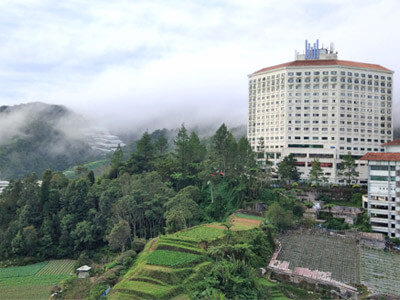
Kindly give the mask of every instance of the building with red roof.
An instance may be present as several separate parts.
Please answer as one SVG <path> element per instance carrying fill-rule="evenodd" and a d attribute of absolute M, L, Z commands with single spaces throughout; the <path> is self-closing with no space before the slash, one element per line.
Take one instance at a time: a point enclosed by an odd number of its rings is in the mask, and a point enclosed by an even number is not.
<path fill-rule="evenodd" d="M 377 64 L 340 60 L 334 49 L 319 47 L 318 41 L 312 46 L 306 41 L 304 54 L 297 53 L 294 61 L 262 68 L 249 75 L 249 100 L 247 137 L 254 151 L 259 153 L 259 164 L 265 164 L 266 159 L 278 163 L 282 157 L 292 154 L 297 160 L 302 179 L 307 180 L 310 168 L 314 159 L 318 159 L 329 182 L 339 183 L 343 181 L 337 174 L 337 169 L 344 155 L 350 153 L 357 161 L 360 176 L 357 182 L 363 184 L 367 184 L 367 162 L 359 159 L 368 152 L 384 152 L 383 145 L 393 139 L 392 105 L 393 71 Z"/>
<path fill-rule="evenodd" d="M 368 195 L 363 196 L 363 205 L 368 211 L 372 228 L 374 231 L 384 233 L 390 237 L 400 238 L 400 139 L 389 142 L 383 144 L 387 152 L 382 153 L 378 152 L 368 152 L 360 159 L 368 162 Z"/>

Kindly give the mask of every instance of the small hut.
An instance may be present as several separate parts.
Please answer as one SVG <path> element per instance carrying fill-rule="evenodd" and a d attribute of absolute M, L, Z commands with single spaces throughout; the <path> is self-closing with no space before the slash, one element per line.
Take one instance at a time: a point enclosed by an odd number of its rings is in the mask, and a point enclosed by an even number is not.
<path fill-rule="evenodd" d="M 78 278 L 86 278 L 90 277 L 89 271 L 91 270 L 91 267 L 90 267 L 86 265 L 84 265 L 77 269 L 78 273 Z"/>

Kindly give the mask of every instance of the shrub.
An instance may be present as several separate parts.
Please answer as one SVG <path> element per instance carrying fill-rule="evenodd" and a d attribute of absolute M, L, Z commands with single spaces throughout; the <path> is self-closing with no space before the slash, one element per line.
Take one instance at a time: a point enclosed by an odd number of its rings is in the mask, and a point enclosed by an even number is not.
<path fill-rule="evenodd" d="M 319 194 L 318 196 L 318 200 L 321 201 L 328 202 L 330 199 L 329 195 L 325 194 Z"/>
<path fill-rule="evenodd" d="M 302 206 L 300 205 L 295 205 L 292 210 L 294 216 L 298 217 L 302 217 L 304 212 L 304 210 Z"/>
<path fill-rule="evenodd" d="M 132 261 L 137 255 L 137 253 L 133 250 L 128 250 L 120 254 L 117 258 L 118 263 L 120 264 L 127 258 L 132 258 Z"/>
<path fill-rule="evenodd" d="M 314 227 L 316 225 L 316 221 L 314 219 L 305 217 L 303 218 L 301 218 L 299 222 L 301 226 L 308 228 Z"/>
<path fill-rule="evenodd" d="M 339 230 L 346 230 L 350 228 L 348 224 L 344 222 L 344 219 L 334 218 L 329 218 L 323 225 L 323 227 L 330 229 Z"/>
<path fill-rule="evenodd" d="M 400 238 L 391 238 L 390 240 L 394 245 L 399 246 L 400 246 Z"/>
<path fill-rule="evenodd" d="M 74 268 L 75 269 L 76 269 L 84 265 L 88 265 L 89 267 L 92 263 L 92 259 L 91 261 L 85 254 L 81 254 L 75 263 Z"/>
<path fill-rule="evenodd" d="M 132 241 L 131 245 L 131 249 L 135 251 L 137 253 L 141 252 L 144 248 L 146 244 L 146 240 L 143 238 L 136 238 Z"/>
<path fill-rule="evenodd" d="M 132 257 L 127 257 L 123 259 L 122 265 L 123 265 L 125 269 L 127 269 L 132 265 L 133 259 Z"/>
<path fill-rule="evenodd" d="M 291 226 L 292 222 L 292 212 L 290 211 L 286 211 L 279 203 L 275 202 L 270 206 L 270 207 L 266 214 L 267 217 L 269 221 L 279 229 L 285 229 Z"/>
<path fill-rule="evenodd" d="M 307 208 L 312 208 L 314 205 L 314 203 L 310 201 L 307 201 L 304 203 Z"/>

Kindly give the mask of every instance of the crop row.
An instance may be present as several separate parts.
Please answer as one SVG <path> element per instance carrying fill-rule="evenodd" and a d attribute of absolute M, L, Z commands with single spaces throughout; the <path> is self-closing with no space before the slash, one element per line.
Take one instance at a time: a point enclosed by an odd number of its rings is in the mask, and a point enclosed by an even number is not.
<path fill-rule="evenodd" d="M 33 276 L 18 277 L 8 278 L 4 278 L 0 280 L 0 299 L 48 299 L 50 292 L 51 288 L 55 285 L 69 277 L 68 275 L 47 275 L 37 276 L 33 275 Z"/>
<path fill-rule="evenodd" d="M 198 226 L 200 227 L 195 227 L 189 230 L 178 232 L 174 234 L 170 235 L 170 237 L 177 238 L 185 240 L 190 240 L 200 242 L 206 240 L 206 241 L 210 241 L 215 239 L 223 235 L 224 230 L 225 229 L 202 226 Z"/>
<path fill-rule="evenodd" d="M 51 275 L 64 274 L 68 274 L 74 271 L 74 267 L 75 261 L 73 260 L 52 260 L 43 268 L 36 274 L 39 275 Z"/>
<path fill-rule="evenodd" d="M 40 262 L 42 263 L 38 263 L 26 266 L 11 267 L 5 268 L 0 268 L 0 278 L 19 277 L 31 276 L 36 274 L 37 273 L 49 263 L 47 262 Z"/>
<path fill-rule="evenodd" d="M 168 266 L 172 267 L 177 266 L 184 265 L 192 262 L 199 261 L 202 257 L 199 255 L 192 254 L 188 253 L 180 252 L 165 250 L 154 250 L 148 257 L 147 262 L 148 264 L 157 265 Z"/>

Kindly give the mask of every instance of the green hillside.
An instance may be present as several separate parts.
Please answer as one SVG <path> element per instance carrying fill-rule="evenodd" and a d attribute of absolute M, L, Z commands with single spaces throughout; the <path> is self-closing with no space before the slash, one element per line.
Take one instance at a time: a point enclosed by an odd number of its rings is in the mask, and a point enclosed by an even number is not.
<path fill-rule="evenodd" d="M 72 165 L 92 160 L 98 159 L 98 154 L 94 152 L 88 144 L 80 138 L 76 137 L 73 129 L 67 121 L 79 117 L 63 106 L 51 105 L 40 103 L 30 103 L 14 106 L 4 106 L 0 107 L 0 118 L 4 127 L 0 129 L 0 179 L 4 180 L 22 178 L 27 174 L 34 172 L 40 176 L 44 170 L 49 169 L 62 171 Z"/>
<path fill-rule="evenodd" d="M 153 239 L 147 244 L 145 248 L 138 257 L 135 263 L 119 283 L 114 286 L 109 296 L 109 299 L 170 299 L 177 296 L 178 300 L 184 298 L 193 291 L 193 287 L 206 277 L 214 261 L 208 252 L 209 247 L 221 245 L 225 243 L 228 235 L 231 236 L 234 232 L 237 238 L 230 241 L 234 244 L 240 244 L 244 241 L 248 242 L 252 237 L 249 230 L 259 227 L 259 223 L 249 219 L 246 225 L 246 220 L 242 218 L 238 219 L 234 217 L 230 220 L 232 225 L 229 232 L 225 226 L 219 223 L 214 223 L 197 226 L 171 234 L 163 235 Z M 268 246 L 266 256 L 269 257 L 272 253 L 272 246 Z"/>
<path fill-rule="evenodd" d="M 150 241 L 137 259 L 135 264 L 118 284 L 114 286 L 108 299 L 169 299 L 180 294 L 185 293 L 188 285 L 199 280 L 200 274 L 210 266 L 211 262 L 204 249 L 200 248 L 199 242 L 204 241 L 210 242 L 224 236 L 224 229 L 210 227 L 203 225 L 181 232 L 173 234 L 161 236 Z"/>

